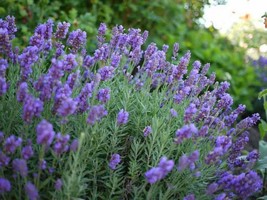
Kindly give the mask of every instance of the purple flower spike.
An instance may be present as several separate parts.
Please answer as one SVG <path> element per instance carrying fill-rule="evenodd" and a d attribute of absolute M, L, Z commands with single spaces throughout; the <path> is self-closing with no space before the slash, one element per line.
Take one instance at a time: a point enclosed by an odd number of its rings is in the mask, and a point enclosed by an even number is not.
<path fill-rule="evenodd" d="M 113 54 L 112 53 L 111 60 L 111 66 L 115 68 L 119 66 L 121 58 L 121 55 Z"/>
<path fill-rule="evenodd" d="M 98 106 L 93 106 L 90 110 L 87 120 L 87 124 L 88 123 L 92 125 L 96 123 L 96 122 L 101 120 L 102 118 L 108 114 L 108 113 L 103 105 L 96 105 Z"/>
<path fill-rule="evenodd" d="M 55 34 L 55 38 L 60 39 L 64 39 L 66 36 L 70 26 L 70 23 L 64 22 L 63 23 L 59 22 L 57 26 L 57 30 Z"/>
<path fill-rule="evenodd" d="M 217 183 L 214 183 L 210 184 L 207 188 L 206 193 L 209 195 L 213 194 L 215 191 L 216 193 L 216 191 L 218 188 L 218 184 Z"/>
<path fill-rule="evenodd" d="M 144 130 L 143 131 L 144 137 L 146 137 L 150 134 L 152 133 L 152 129 L 151 126 L 146 126 Z"/>
<path fill-rule="evenodd" d="M 114 74 L 114 67 L 110 66 L 105 66 L 101 68 L 98 70 L 98 72 L 101 76 L 101 80 L 104 81 L 108 80 L 109 79 L 113 78 Z"/>
<path fill-rule="evenodd" d="M 78 150 L 79 144 L 79 140 L 78 139 L 74 139 L 71 144 L 70 146 L 70 150 L 74 152 L 76 152 Z"/>
<path fill-rule="evenodd" d="M 55 183 L 55 186 L 54 186 L 56 190 L 61 190 L 61 189 L 63 185 L 63 183 L 61 179 L 57 179 Z"/>
<path fill-rule="evenodd" d="M 69 55 L 65 55 L 63 59 L 63 69 L 69 72 L 70 72 L 78 66 L 78 64 L 76 60 L 76 55 L 72 54 L 67 54 Z"/>
<path fill-rule="evenodd" d="M 98 34 L 97 39 L 100 47 L 105 41 L 105 37 L 104 36 L 107 30 L 107 27 L 105 23 L 101 23 L 98 30 Z"/>
<path fill-rule="evenodd" d="M 107 27 L 105 23 L 101 23 L 98 30 L 98 34 L 101 35 L 105 35 L 106 31 L 107 31 Z"/>
<path fill-rule="evenodd" d="M 195 200 L 195 195 L 194 194 L 191 194 L 187 195 L 187 196 L 182 199 L 184 200 Z"/>
<path fill-rule="evenodd" d="M 178 171 L 180 171 L 184 170 L 188 166 L 190 162 L 187 156 L 185 154 L 183 155 L 179 158 L 179 162 L 178 166 L 177 170 L 178 168 Z"/>
<path fill-rule="evenodd" d="M 175 109 L 171 108 L 173 109 L 170 109 L 171 116 L 173 117 L 177 117 L 178 115 L 178 114 Z"/>
<path fill-rule="evenodd" d="M 158 181 L 165 178 L 168 174 L 173 168 L 174 164 L 174 161 L 172 160 L 168 160 L 165 156 L 163 157 L 162 157 L 157 167 L 154 167 L 149 170 L 145 173 L 145 177 L 147 181 L 151 184 L 153 184 Z"/>
<path fill-rule="evenodd" d="M 7 156 L 2 152 L 0 152 L 0 168 L 7 166 L 8 166 L 9 162 L 10 162 L 10 158 Z"/>
<path fill-rule="evenodd" d="M 7 83 L 5 78 L 0 77 L 0 96 L 1 96 L 7 92 L 8 88 L 8 83 Z"/>
<path fill-rule="evenodd" d="M 27 96 L 28 90 L 28 86 L 26 82 L 22 82 L 19 87 L 17 94 L 17 101 L 19 102 L 23 102 L 26 96 Z"/>
<path fill-rule="evenodd" d="M 161 168 L 157 167 L 154 167 L 152 168 L 145 173 L 145 177 L 147 181 L 151 184 L 153 184 L 160 180 L 162 176 L 162 172 Z"/>
<path fill-rule="evenodd" d="M 177 130 L 176 133 L 175 143 L 179 144 L 183 142 L 184 140 L 192 137 L 193 135 L 198 133 L 198 131 L 194 124 L 189 124 L 191 125 L 186 125 L 182 127 L 183 128 Z"/>
<path fill-rule="evenodd" d="M 67 134 L 68 135 L 61 135 L 61 133 L 58 133 L 56 136 L 56 141 L 54 145 L 53 149 L 56 155 L 58 156 L 65 152 L 69 149 L 69 146 L 67 145 L 70 138 L 71 137 Z"/>
<path fill-rule="evenodd" d="M 185 109 L 184 119 L 185 123 L 189 123 L 192 119 L 194 115 L 197 111 L 196 105 L 194 103 L 190 103 L 190 104 L 186 110 Z"/>
<path fill-rule="evenodd" d="M 16 159 L 14 160 L 13 160 L 12 164 L 14 172 L 18 172 L 22 177 L 26 177 L 28 173 L 28 169 L 26 160 L 22 159 Z"/>
<path fill-rule="evenodd" d="M 23 147 L 21 153 L 22 158 L 26 160 L 30 159 L 34 154 L 34 152 L 31 145 L 26 145 L 28 146 Z"/>
<path fill-rule="evenodd" d="M 232 145 L 232 141 L 231 137 L 225 136 L 218 136 L 216 139 L 216 145 L 214 146 L 218 147 L 222 147 L 223 154 L 224 153 L 226 153 L 231 146 Z"/>
<path fill-rule="evenodd" d="M 4 151 L 9 154 L 13 154 L 16 150 L 21 144 L 22 143 L 22 139 L 19 137 L 16 138 L 14 135 L 9 136 L 11 137 L 6 138 L 5 142 L 4 143 Z"/>
<path fill-rule="evenodd" d="M 27 182 L 25 186 L 25 192 L 27 196 L 29 199 L 30 200 L 37 200 L 39 197 L 38 191 L 34 184 L 30 183 L 32 182 Z"/>
<path fill-rule="evenodd" d="M 11 190 L 11 186 L 10 181 L 4 178 L 0 178 L 0 194 L 2 194 L 6 192 L 9 192 Z"/>
<path fill-rule="evenodd" d="M 112 154 L 109 164 L 109 167 L 113 170 L 115 170 L 117 166 L 121 161 L 120 155 L 118 154 Z"/>
<path fill-rule="evenodd" d="M 30 123 L 32 121 L 33 117 L 40 117 L 41 113 L 43 110 L 43 102 L 38 98 L 34 98 L 33 96 L 29 95 L 27 95 L 24 100 L 23 111 L 23 119 L 26 123 Z"/>
<path fill-rule="evenodd" d="M 54 133 L 53 128 L 52 124 L 51 124 L 47 121 L 46 120 L 42 120 L 37 126 L 36 130 L 37 132 L 37 143 L 40 144 L 47 146 L 49 146 L 52 142 L 54 138 L 55 132 Z"/>
<path fill-rule="evenodd" d="M 78 103 L 78 102 L 69 97 L 62 100 L 62 101 L 59 105 L 59 106 L 56 111 L 58 115 L 62 117 L 66 117 L 74 113 L 76 110 Z"/>
<path fill-rule="evenodd" d="M 110 89 L 108 88 L 103 88 L 105 89 L 100 89 L 97 95 L 98 102 L 99 101 L 102 103 L 107 103 L 110 98 Z"/>
<path fill-rule="evenodd" d="M 21 73 L 22 79 L 23 81 L 27 80 L 29 76 L 32 72 L 32 68 L 31 68 L 34 63 L 37 62 L 38 58 L 39 58 L 38 49 L 36 46 L 29 46 L 23 50 L 22 54 L 18 56 L 18 60 L 21 67 Z"/>
<path fill-rule="evenodd" d="M 220 193 L 222 194 L 217 195 L 214 200 L 223 200 L 228 199 L 225 193 Z"/>
<path fill-rule="evenodd" d="M 160 167 L 162 169 L 164 177 L 173 169 L 174 165 L 174 161 L 172 160 L 168 160 L 166 156 L 163 156 L 160 160 L 159 165 L 158 163 L 158 167 Z"/>
<path fill-rule="evenodd" d="M 8 64 L 7 60 L 0 58 L 0 77 L 4 77 L 5 75 L 6 69 L 8 68 Z"/>
<path fill-rule="evenodd" d="M 126 124 L 127 124 L 129 115 L 129 113 L 123 109 L 121 109 L 117 116 L 117 122 L 119 125 Z"/>
<path fill-rule="evenodd" d="M 86 41 L 86 36 L 87 36 L 85 31 L 81 31 L 79 28 L 78 30 L 72 31 L 69 35 L 67 42 L 68 45 L 71 46 L 72 50 L 73 53 L 77 53 L 80 48 L 85 45 Z"/>

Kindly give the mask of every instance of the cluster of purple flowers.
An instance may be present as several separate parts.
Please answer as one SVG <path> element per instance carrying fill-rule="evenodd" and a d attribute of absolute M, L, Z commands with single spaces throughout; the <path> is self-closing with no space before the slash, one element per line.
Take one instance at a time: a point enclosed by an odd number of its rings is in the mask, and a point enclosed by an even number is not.
<path fill-rule="evenodd" d="M 143 131 L 144 136 L 146 137 L 150 134 L 152 133 L 152 129 L 151 126 L 146 126 Z"/>
<path fill-rule="evenodd" d="M 3 132 L 1 132 L 1 138 L 3 145 L 2 150 L 4 150 L 0 152 L 0 168 L 3 170 L 7 170 L 11 164 L 14 173 L 14 177 L 19 176 L 26 178 L 29 174 L 29 168 L 28 161 L 32 159 L 36 153 L 33 148 L 33 144 L 29 139 L 24 147 L 22 138 L 12 135 L 5 138 Z M 37 126 L 36 130 L 37 136 L 37 144 L 43 145 L 47 149 L 54 142 L 53 150 L 55 154 L 59 156 L 65 152 L 70 151 L 77 151 L 78 145 L 78 140 L 74 139 L 69 145 L 70 135 L 61 135 L 59 132 L 56 136 L 52 125 L 47 120 L 42 120 Z M 29 199 L 37 199 L 38 195 L 38 190 L 35 185 L 31 183 L 25 185 L 25 191 Z M 4 178 L 0 178 L 0 193 L 4 193 L 10 191 L 12 185 L 8 179 Z M 47 169 L 47 163 L 44 159 L 40 160 L 38 165 L 40 169 L 44 170 Z M 11 159 L 15 155 L 19 148 L 21 148 L 21 158 L 17 158 Z M 57 186 L 56 189 L 61 187 Z M 56 184 L 59 185 L 59 183 Z"/>
<path fill-rule="evenodd" d="M 121 162 L 121 158 L 119 154 L 112 154 L 112 155 L 109 162 L 109 167 L 113 170 L 115 170 L 118 164 Z"/>
<path fill-rule="evenodd" d="M 121 109 L 118 114 L 117 117 L 117 122 L 119 125 L 126 124 L 127 124 L 129 116 L 129 113 L 123 109 Z"/>
<path fill-rule="evenodd" d="M 154 167 L 149 170 L 145 173 L 145 177 L 147 181 L 151 184 L 153 184 L 162 179 L 166 177 L 171 170 L 173 169 L 174 165 L 174 161 L 172 160 L 168 160 L 165 156 L 161 158 L 159 163 L 157 167 Z"/>
<path fill-rule="evenodd" d="M 187 168 L 188 167 L 193 171 L 196 167 L 196 160 L 197 162 L 199 158 L 199 154 L 200 154 L 198 150 L 197 150 L 193 152 L 192 152 L 190 156 L 185 155 L 185 154 L 180 157 L 178 167 L 177 166 L 178 171 L 181 171 Z"/>
<path fill-rule="evenodd" d="M 262 180 L 259 175 L 255 172 L 253 171 L 249 171 L 249 172 L 238 174 L 240 175 L 234 175 L 228 172 L 226 172 L 222 173 L 219 180 L 209 185 L 206 191 L 208 195 L 214 195 L 219 192 L 223 191 L 224 192 L 218 195 L 217 195 L 216 199 L 224 199 L 227 197 L 246 199 L 253 194 L 261 189 L 263 184 Z M 222 196 L 225 198 L 220 198 Z"/>
<path fill-rule="evenodd" d="M 245 110 L 245 106 L 241 105 L 236 109 L 232 110 L 233 98 L 226 92 L 230 86 L 229 82 L 215 83 L 215 74 L 207 76 L 210 64 L 203 65 L 197 60 L 192 65 L 192 70 L 188 72 L 191 54 L 188 50 L 176 63 L 179 46 L 176 42 L 173 47 L 172 63 L 167 61 L 168 46 L 164 44 L 161 50 L 153 42 L 143 52 L 142 47 L 148 36 L 148 31 L 141 33 L 141 29 L 129 29 L 127 34 L 122 26 L 117 26 L 113 28 L 110 42 L 106 42 L 105 36 L 107 29 L 106 25 L 102 23 L 98 30 L 98 48 L 90 55 L 85 52 L 86 33 L 79 29 L 68 33 L 70 24 L 66 22 L 58 23 L 56 32 L 53 33 L 54 22 L 50 20 L 38 26 L 29 41 L 29 46 L 20 51 L 12 47 L 12 40 L 16 31 L 13 17 L 8 16 L 5 20 L 0 19 L 0 97 L 4 96 L 13 86 L 18 103 L 22 108 L 22 123 L 24 127 L 36 127 L 36 135 L 30 138 L 24 138 L 28 133 L 15 136 L 19 133 L 12 134 L 0 132 L 0 168 L 5 172 L 11 169 L 12 172 L 4 173 L 0 179 L 0 194 L 9 193 L 16 185 L 11 181 L 20 176 L 27 180 L 23 186 L 27 197 L 32 200 L 40 198 L 38 179 L 46 177 L 46 173 L 39 175 L 45 171 L 51 175 L 55 169 L 51 164 L 51 154 L 60 160 L 67 152 L 78 150 L 79 140 L 74 138 L 71 143 L 72 135 L 57 129 L 77 117 L 86 118 L 87 126 L 92 128 L 111 112 L 111 116 L 116 116 L 116 120 L 111 120 L 115 128 L 136 126 L 134 119 L 129 123 L 129 115 L 131 120 L 131 109 L 110 108 L 113 89 L 109 86 L 116 85 L 115 76 L 124 77 L 128 84 L 139 92 L 146 89 L 150 92 L 154 89 L 162 86 L 164 94 L 164 100 L 157 106 L 168 111 L 168 121 L 177 123 L 166 131 L 176 131 L 168 144 L 166 135 L 160 135 L 165 141 L 160 148 L 160 155 L 169 153 L 165 150 L 165 145 L 172 143 L 180 152 L 170 153 L 173 160 L 163 156 L 157 166 L 147 170 L 144 175 L 148 183 L 153 184 L 171 175 L 176 161 L 178 160 L 176 173 L 186 173 L 188 168 L 191 174 L 197 177 L 201 176 L 201 168 L 211 165 L 219 169 L 223 168 L 225 173 L 213 172 L 212 176 L 216 177 L 207 188 L 207 195 L 212 195 L 217 199 L 225 199 L 229 197 L 246 198 L 261 189 L 262 183 L 260 178 L 251 168 L 258 158 L 258 151 L 248 152 L 244 159 L 239 159 L 248 140 L 248 136 L 245 130 L 255 125 L 259 119 L 259 115 L 255 114 L 241 121 L 234 126 L 239 115 Z M 152 120 L 151 125 L 143 124 L 143 135 L 141 139 L 148 143 L 150 139 L 157 140 L 152 142 L 150 151 L 154 151 L 153 144 L 161 142 L 157 138 L 158 131 L 153 127 L 165 126 L 157 124 L 157 120 Z M 108 166 L 114 171 L 122 161 L 119 152 L 111 155 Z M 16 64 L 20 65 L 18 78 L 13 80 L 7 80 L 8 69 Z M 60 190 L 63 186 L 63 180 L 57 177 L 62 174 L 57 174 L 54 183 L 55 190 Z M 194 194 L 190 193 L 183 200 L 192 200 L 196 198 Z M 28 163 L 37 161 L 36 169 Z M 227 166 L 221 166 L 223 158 L 227 162 Z M 179 122 L 175 122 L 179 115 L 184 118 Z M 184 149 L 190 149 L 191 154 L 185 154 Z M 204 152 L 201 148 L 201 144 L 207 147 Z M 213 90 L 203 90 L 212 85 Z M 133 66 L 138 66 L 133 74 Z M 132 148 L 119 148 L 127 151 Z M 107 130 L 112 130 L 112 126 L 108 126 Z M 39 69 L 42 65 L 46 69 Z M 135 136 L 131 136 L 138 143 Z M 39 174 L 33 173 L 37 169 Z"/>

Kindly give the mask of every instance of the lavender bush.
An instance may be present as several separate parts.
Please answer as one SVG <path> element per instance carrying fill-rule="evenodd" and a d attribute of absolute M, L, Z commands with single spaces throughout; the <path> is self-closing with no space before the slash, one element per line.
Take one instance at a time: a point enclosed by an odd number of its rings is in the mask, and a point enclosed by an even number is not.
<path fill-rule="evenodd" d="M 85 49 L 86 33 L 79 29 L 68 33 L 69 23 L 63 22 L 55 26 L 52 20 L 38 26 L 29 41 L 29 46 L 22 50 L 12 47 L 12 40 L 17 29 L 13 17 L 8 17 L 0 20 L 0 101 L 0 142 L 0 194 L 3 199 L 128 199 L 246 199 L 258 192 L 262 187 L 262 180 L 252 168 L 257 159 L 258 152 L 244 154 L 244 147 L 248 140 L 248 128 L 254 126 L 259 119 L 259 115 L 255 114 L 237 123 L 238 115 L 246 109 L 243 104 L 235 109 L 231 107 L 233 103 L 232 97 L 227 92 L 230 83 L 225 82 L 219 83 L 215 82 L 215 73 L 208 77 L 209 64 L 202 65 L 198 60 L 190 64 L 190 52 L 178 57 L 179 44 L 174 44 L 172 60 L 168 62 L 166 55 L 169 47 L 165 45 L 160 50 L 153 42 L 144 51 L 142 47 L 148 36 L 148 31 L 142 32 L 138 29 L 125 30 L 122 26 L 113 27 L 109 40 L 105 23 L 100 25 L 97 37 L 99 47 L 92 54 L 88 54 Z"/>

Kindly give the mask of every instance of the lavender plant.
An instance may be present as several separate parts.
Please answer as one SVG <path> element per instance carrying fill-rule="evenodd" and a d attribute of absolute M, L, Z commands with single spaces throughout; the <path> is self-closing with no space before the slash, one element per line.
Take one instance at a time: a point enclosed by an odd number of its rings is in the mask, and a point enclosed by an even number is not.
<path fill-rule="evenodd" d="M 69 23 L 59 23 L 55 29 L 52 19 L 38 26 L 29 41 L 29 46 L 22 50 L 12 47 L 12 40 L 16 31 L 15 19 L 9 16 L 0 21 L 1 70 L 0 87 L 0 139 L 1 143 L 0 162 L 0 194 L 3 199 L 73 199 L 77 198 L 88 199 L 241 199 L 247 199 L 262 189 L 262 180 L 252 168 L 257 159 L 257 152 L 243 154 L 244 147 L 248 140 L 248 133 L 246 129 L 255 125 L 259 119 L 258 113 L 237 123 L 238 115 L 246 109 L 242 104 L 237 109 L 232 109 L 233 99 L 226 91 L 230 86 L 228 82 L 216 83 L 214 74 L 208 77 L 209 63 L 202 66 L 199 61 L 193 62 L 190 72 L 190 52 L 178 57 L 179 45 L 174 43 L 172 61 L 167 61 L 166 56 L 169 47 L 165 44 L 160 50 L 153 42 L 144 51 L 142 47 L 148 36 L 148 32 L 137 29 L 124 30 L 123 26 L 116 26 L 112 30 L 108 40 L 107 27 L 101 23 L 97 37 L 98 47 L 91 55 L 85 50 L 86 33 L 79 29 L 68 33 Z"/>

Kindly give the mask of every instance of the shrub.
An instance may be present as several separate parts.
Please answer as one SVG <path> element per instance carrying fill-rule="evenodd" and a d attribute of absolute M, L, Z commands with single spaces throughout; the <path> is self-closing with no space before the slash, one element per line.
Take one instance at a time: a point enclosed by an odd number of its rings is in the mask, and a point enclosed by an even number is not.
<path fill-rule="evenodd" d="M 110 41 L 106 39 L 107 26 L 100 24 L 97 37 L 98 48 L 90 55 L 85 52 L 86 32 L 78 29 L 68 33 L 69 24 L 59 22 L 56 29 L 52 20 L 38 26 L 29 40 L 29 46 L 20 51 L 11 44 L 16 28 L 13 17 L 8 16 L 0 22 L 1 69 L 0 90 L 0 139 L 1 143 L 0 162 L 0 193 L 3 199 L 48 199 L 73 199 L 77 198 L 102 199 L 198 199 L 246 198 L 261 190 L 262 180 L 251 168 L 257 160 L 257 151 L 243 155 L 244 146 L 248 141 L 248 128 L 256 124 L 260 115 L 255 114 L 235 124 L 238 115 L 246 109 L 243 104 L 232 110 L 233 98 L 226 92 L 230 85 L 226 82 L 215 82 L 215 74 L 207 76 L 210 64 L 203 65 L 197 60 L 192 65 L 192 70 L 188 71 L 190 52 L 178 57 L 179 44 L 174 44 L 171 62 L 165 58 L 169 47 L 165 45 L 160 49 L 152 42 L 144 51 L 142 47 L 148 37 L 148 32 L 130 28 L 127 32 L 122 26 L 117 26 L 112 29 Z"/>
<path fill-rule="evenodd" d="M 159 45 L 168 44 L 173 44 L 178 40 L 181 47 L 181 53 L 186 53 L 185 49 L 191 49 L 191 55 L 193 60 L 198 60 L 204 63 L 207 62 L 211 63 L 219 81 L 229 81 L 232 86 L 229 91 L 235 101 L 235 106 L 241 103 L 246 105 L 249 112 L 255 112 L 255 103 L 250 99 L 256 99 L 258 91 L 257 88 L 258 83 L 253 68 L 245 63 L 245 50 L 237 45 L 233 45 L 229 40 L 222 36 L 212 27 L 204 28 L 200 22 L 204 12 L 204 7 L 210 4 L 225 4 L 223 0 L 210 1 L 206 0 L 201 1 L 197 0 L 193 0 L 189 1 L 185 0 L 172 0 L 136 1 L 124 1 L 119 0 L 105 1 L 96 0 L 92 1 L 75 0 L 77 1 L 63 0 L 59 1 L 55 0 L 30 1 L 18 0 L 14 4 L 14 0 L 7 0 L 0 4 L 0 16 L 11 15 L 15 15 L 18 25 L 20 40 L 14 39 L 12 43 L 25 47 L 27 39 L 31 36 L 31 31 L 38 23 L 43 22 L 49 17 L 56 21 L 67 21 L 72 23 L 71 30 L 79 28 L 86 31 L 88 39 L 87 45 L 89 50 L 95 49 L 96 45 L 94 37 L 97 32 L 97 28 L 101 22 L 105 22 L 107 25 L 112 26 L 119 24 L 123 24 L 125 28 L 137 27 L 150 32 L 149 42 L 154 42 Z M 248 116 L 247 112 L 244 116 Z"/>

